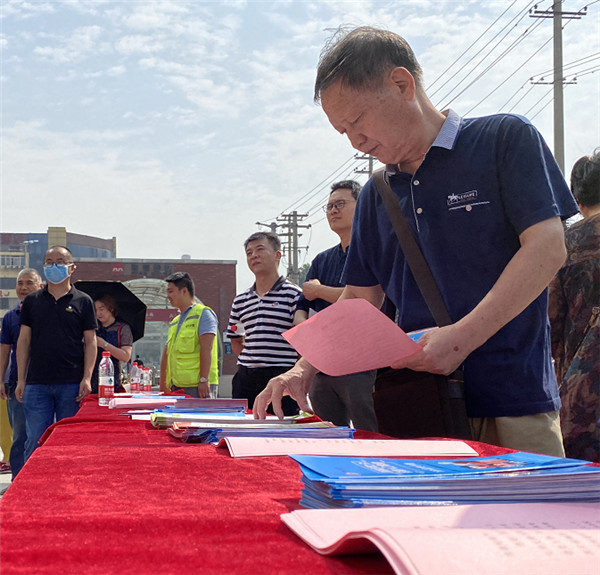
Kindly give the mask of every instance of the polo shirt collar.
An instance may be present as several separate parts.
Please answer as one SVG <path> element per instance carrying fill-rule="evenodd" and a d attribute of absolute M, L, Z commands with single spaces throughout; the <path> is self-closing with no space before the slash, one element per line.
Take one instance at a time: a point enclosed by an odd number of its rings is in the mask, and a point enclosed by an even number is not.
<path fill-rule="evenodd" d="M 456 112 L 451 109 L 447 109 L 449 110 L 442 112 L 446 115 L 446 119 L 431 146 L 432 147 L 438 147 L 450 150 L 454 148 L 459 132 L 460 125 L 462 118 Z M 398 169 L 396 164 L 387 164 L 385 168 L 385 173 L 391 175 L 397 173 Z"/>
<path fill-rule="evenodd" d="M 73 296 L 74 295 L 74 291 L 75 289 L 73 284 L 71 284 L 70 290 L 63 295 L 60 299 L 63 297 L 69 296 Z M 42 289 L 43 292 L 49 296 L 54 297 L 49 291 L 48 288 L 48 284 L 46 283 Z"/>
<path fill-rule="evenodd" d="M 284 276 L 280 276 L 274 284 L 268 291 L 267 294 L 271 291 L 276 290 L 286 281 Z M 252 292 L 256 293 L 256 283 L 255 281 L 250 289 L 251 289 Z"/>

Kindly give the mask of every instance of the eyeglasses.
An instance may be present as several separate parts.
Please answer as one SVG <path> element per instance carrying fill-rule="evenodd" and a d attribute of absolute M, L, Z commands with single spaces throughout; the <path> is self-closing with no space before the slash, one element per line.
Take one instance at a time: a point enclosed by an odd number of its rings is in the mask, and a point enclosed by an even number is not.
<path fill-rule="evenodd" d="M 325 213 L 329 213 L 335 209 L 340 212 L 350 200 L 339 200 L 334 202 L 329 203 L 325 206 L 322 208 Z M 354 201 L 356 200 L 351 200 Z"/>

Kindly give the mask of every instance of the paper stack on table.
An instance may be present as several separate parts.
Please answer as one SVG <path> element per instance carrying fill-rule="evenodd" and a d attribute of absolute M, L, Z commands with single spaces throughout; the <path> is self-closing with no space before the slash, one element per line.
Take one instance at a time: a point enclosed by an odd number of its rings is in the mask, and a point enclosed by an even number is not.
<path fill-rule="evenodd" d="M 364 458 L 291 455 L 301 466 L 304 487 L 300 504 L 307 508 L 366 507 L 410 505 L 500 503 L 548 501 L 600 501 L 600 469 L 584 461 L 520 452 L 502 455 L 448 460 L 414 460 L 383 458 Z"/>
<path fill-rule="evenodd" d="M 473 456 L 478 454 L 475 450 L 462 441 L 424 440 L 404 440 L 332 439 L 300 437 L 283 438 L 277 437 L 252 438 L 225 436 L 224 441 L 233 457 L 246 457 L 303 454 L 308 455 L 334 455 L 376 457 L 389 456 L 416 457 L 442 457 Z"/>
<path fill-rule="evenodd" d="M 363 509 L 299 510 L 280 516 L 285 524 L 309 545 L 322 554 L 368 553 L 380 550 L 398 575 L 437 575 L 448 573 L 453 575 L 544 574 L 577 575 L 597 573 L 600 562 L 600 505 L 592 503 L 531 503 L 527 504 L 491 504 L 436 507 L 406 507 Z"/>

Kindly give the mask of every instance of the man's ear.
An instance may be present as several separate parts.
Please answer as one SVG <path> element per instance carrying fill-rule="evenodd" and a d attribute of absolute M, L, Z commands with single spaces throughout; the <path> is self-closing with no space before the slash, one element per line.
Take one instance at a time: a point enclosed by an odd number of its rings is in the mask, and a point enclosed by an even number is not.
<path fill-rule="evenodd" d="M 403 96 L 407 100 L 412 100 L 415 98 L 416 90 L 416 83 L 412 74 L 404 67 L 395 67 L 389 73 L 388 80 L 398 88 Z"/>

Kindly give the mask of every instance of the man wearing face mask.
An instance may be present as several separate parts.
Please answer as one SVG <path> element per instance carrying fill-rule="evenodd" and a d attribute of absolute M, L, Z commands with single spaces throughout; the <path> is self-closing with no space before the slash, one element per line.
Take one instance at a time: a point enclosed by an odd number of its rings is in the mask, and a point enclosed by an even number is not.
<path fill-rule="evenodd" d="M 18 381 L 15 393 L 17 399 L 23 403 L 26 421 L 27 440 L 25 446 L 25 461 L 36 448 L 40 437 L 53 422 L 73 415 L 78 411 L 80 401 L 91 392 L 91 376 L 95 361 L 97 345 L 95 332 L 97 325 L 92 298 L 71 286 L 70 277 L 75 268 L 71 252 L 66 247 L 54 246 L 46 252 L 43 271 L 47 282 L 46 287 L 27 296 L 23 302 L 20 321 L 21 325 L 17 348 Z"/>

